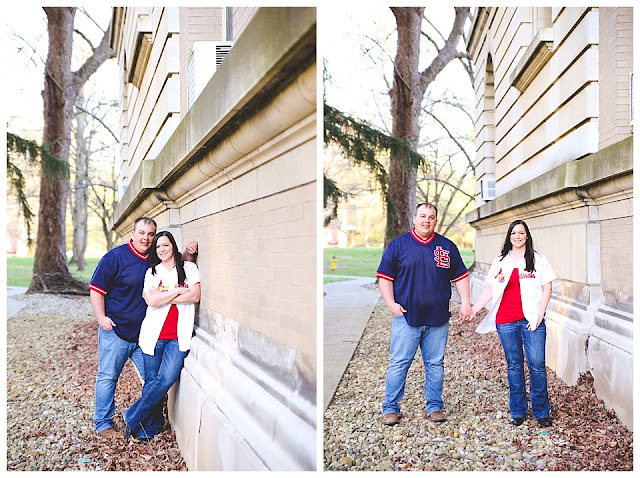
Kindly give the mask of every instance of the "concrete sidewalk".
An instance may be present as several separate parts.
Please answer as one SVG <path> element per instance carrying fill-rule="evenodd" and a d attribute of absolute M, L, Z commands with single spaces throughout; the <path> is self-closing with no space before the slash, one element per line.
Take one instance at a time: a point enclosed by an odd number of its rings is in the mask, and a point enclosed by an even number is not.
<path fill-rule="evenodd" d="M 27 290 L 27 287 L 7 287 L 7 318 L 11 317 L 21 310 L 25 305 L 21 302 L 13 298 L 12 296 L 24 294 Z"/>
<path fill-rule="evenodd" d="M 380 297 L 379 291 L 366 289 L 363 285 L 376 283 L 374 278 L 353 278 L 349 280 L 325 284 L 324 289 L 325 295 L 323 301 L 324 353 L 323 366 L 324 370 L 323 393 L 323 409 L 326 410 L 353 355 L 372 312 Z"/>

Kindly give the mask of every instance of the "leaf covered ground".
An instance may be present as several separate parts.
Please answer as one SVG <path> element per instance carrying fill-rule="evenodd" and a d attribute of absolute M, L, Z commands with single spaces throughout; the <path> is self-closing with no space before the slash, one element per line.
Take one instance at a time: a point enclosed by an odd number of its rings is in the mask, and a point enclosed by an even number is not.
<path fill-rule="evenodd" d="M 446 422 L 438 425 L 420 418 L 425 405 L 423 396 L 424 368 L 419 352 L 408 372 L 404 397 L 400 403 L 405 416 L 398 425 L 391 427 L 382 424 L 381 403 L 384 397 L 384 383 L 388 363 L 391 316 L 381 299 L 373 313 L 346 371 L 324 416 L 324 469 L 330 471 L 346 470 L 397 471 L 402 470 L 425 471 L 509 471 L 546 470 L 550 471 L 633 470 L 633 433 L 623 426 L 612 411 L 607 410 L 595 394 L 591 375 L 583 375 L 576 386 L 569 386 L 548 369 L 548 385 L 553 423 L 550 428 L 541 428 L 529 413 L 528 420 L 518 428 L 509 424 L 508 391 L 506 363 L 497 333 L 483 334 L 474 333 L 479 320 L 472 324 L 451 323 L 445 357 L 445 371 L 443 395 Z M 458 304 L 452 310 L 456 317 Z"/>
<path fill-rule="evenodd" d="M 93 433 L 94 387 L 98 359 L 97 338 L 97 326 L 92 313 L 88 297 L 57 296 L 48 294 L 30 294 L 15 297 L 27 305 L 7 322 L 7 470 L 67 471 L 73 470 L 138 471 L 160 471 L 187 470 L 168 422 L 163 431 L 149 442 L 120 439 L 107 440 Z M 123 429 L 122 414 L 140 395 L 141 383 L 131 363 L 128 361 L 117 385 L 115 421 L 117 429 Z"/>

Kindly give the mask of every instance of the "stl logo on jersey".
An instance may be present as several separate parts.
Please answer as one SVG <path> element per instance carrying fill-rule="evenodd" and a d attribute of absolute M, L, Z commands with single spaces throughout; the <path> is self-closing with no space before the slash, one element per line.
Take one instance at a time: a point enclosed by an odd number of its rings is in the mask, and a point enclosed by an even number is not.
<path fill-rule="evenodd" d="M 444 249 L 440 246 L 437 246 L 434 252 L 434 259 L 436 262 L 437 267 L 446 268 L 450 268 L 450 262 L 449 251 Z"/>

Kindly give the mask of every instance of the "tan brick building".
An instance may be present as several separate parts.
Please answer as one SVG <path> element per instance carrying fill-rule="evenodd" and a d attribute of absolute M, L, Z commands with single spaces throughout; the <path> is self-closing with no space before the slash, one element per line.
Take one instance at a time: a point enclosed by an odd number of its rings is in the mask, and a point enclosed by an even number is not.
<path fill-rule="evenodd" d="M 467 48 L 475 63 L 477 209 L 466 218 L 476 230 L 476 267 L 472 276 L 472 300 L 482 291 L 490 262 L 498 254 L 510 221 L 523 218 L 531 228 L 535 247 L 549 258 L 557 275 L 547 316 L 547 364 L 565 381 L 574 385 L 581 374 L 592 373 L 596 392 L 628 428 L 632 428 L 633 406 L 633 268 L 633 121 L 631 103 L 633 36 L 632 8 L 556 7 L 475 8 Z"/>
<path fill-rule="evenodd" d="M 315 8 L 128 8 L 114 8 L 111 45 L 117 54 L 121 75 L 121 189 L 113 226 L 121 238 L 129 237 L 135 217 L 153 216 L 160 230 L 171 230 L 181 247 L 195 239 L 201 245 L 198 259 L 202 288 L 192 346 L 178 383 L 170 393 L 170 420 L 189 470 L 311 470 L 316 468 L 316 195 L 316 101 Z"/>

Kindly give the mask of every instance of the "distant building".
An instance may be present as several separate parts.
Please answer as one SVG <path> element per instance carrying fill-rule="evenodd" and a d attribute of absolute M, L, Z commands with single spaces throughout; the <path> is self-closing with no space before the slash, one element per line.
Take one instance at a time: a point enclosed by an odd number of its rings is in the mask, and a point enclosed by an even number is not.
<path fill-rule="evenodd" d="M 179 381 L 169 396 L 170 419 L 189 470 L 316 470 L 316 230 L 316 16 L 314 8 L 239 8 L 205 7 L 191 8 L 114 8 L 111 42 L 120 66 L 121 96 L 121 186 L 113 227 L 123 241 L 130 235 L 135 217 L 154 216 L 160 230 L 172 231 L 181 249 L 190 241 L 198 240 L 202 293 L 192 345 Z"/>
<path fill-rule="evenodd" d="M 548 257 L 557 275 L 547 316 L 547 364 L 565 381 L 574 385 L 582 373 L 592 373 L 596 393 L 630 430 L 633 416 L 633 209 L 633 114 L 632 105 L 633 9 L 629 7 L 484 7 L 474 9 L 472 28 L 466 45 L 475 65 L 477 209 L 466 217 L 476 231 L 476 267 L 471 279 L 473 300 L 481 292 L 489 265 L 499 251 L 509 224 L 516 218 L 525 220 L 531 229 L 535 247 Z"/>

